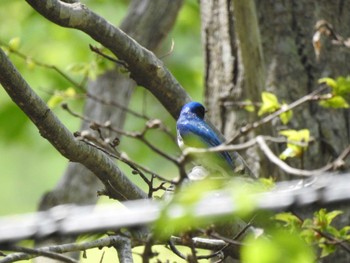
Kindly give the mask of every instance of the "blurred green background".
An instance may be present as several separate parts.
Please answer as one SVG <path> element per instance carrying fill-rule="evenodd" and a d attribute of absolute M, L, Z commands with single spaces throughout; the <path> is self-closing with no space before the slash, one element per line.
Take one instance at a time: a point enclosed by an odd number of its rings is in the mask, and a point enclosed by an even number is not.
<path fill-rule="evenodd" d="M 75 65 L 88 65 L 96 59 L 89 49 L 88 44 L 99 45 L 86 35 L 76 30 L 62 28 L 53 24 L 36 13 L 28 4 L 21 0 L 0 0 L 0 40 L 3 47 L 10 43 L 19 45 L 17 50 L 27 56 L 26 60 L 10 53 L 10 58 L 33 89 L 47 102 L 55 91 L 68 89 L 72 85 L 55 72 L 49 69 L 33 65 L 32 58 L 48 65 L 55 65 L 76 81 L 81 81 L 83 77 L 72 70 Z M 65 169 L 67 162 L 46 140 L 42 138 L 35 127 L 9 98 L 1 87 L 0 92 L 0 180 L 1 184 L 0 199 L 0 216 L 10 214 L 35 211 L 41 196 L 54 187 Z M 161 48 L 165 53 L 170 49 L 172 40 L 175 44 L 173 52 L 162 60 L 175 76 L 190 94 L 194 100 L 202 101 L 203 71 L 203 61 L 201 52 L 199 8 L 196 0 L 187 0 L 183 7 L 174 29 L 164 42 Z M 167 177 L 177 177 L 177 168 L 148 150 L 142 145 L 134 140 L 123 138 L 120 147 L 133 159 Z M 143 102 L 147 101 L 146 112 L 149 117 L 162 119 L 170 128 L 175 136 L 175 122 L 158 102 L 142 88 L 138 87 L 132 99 L 131 108 L 139 112 L 143 110 Z M 118 25 L 125 15 L 129 1 L 93 0 L 80 1 L 105 18 L 113 24 Z M 156 131 L 149 135 L 155 143 L 171 154 L 176 155 L 179 151 L 175 143 Z M 80 121 L 70 115 L 59 107 L 53 109 L 63 123 L 73 132 L 79 128 Z M 146 121 L 129 117 L 125 129 L 130 131 L 142 129 Z M 81 112 L 83 105 L 83 100 L 67 101 L 75 111 Z M 123 165 L 126 173 L 131 175 L 131 170 Z"/>

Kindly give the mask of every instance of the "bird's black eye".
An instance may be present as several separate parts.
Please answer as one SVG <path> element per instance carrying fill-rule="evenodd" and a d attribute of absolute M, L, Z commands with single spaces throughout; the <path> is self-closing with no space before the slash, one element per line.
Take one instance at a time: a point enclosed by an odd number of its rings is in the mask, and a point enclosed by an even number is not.
<path fill-rule="evenodd" d="M 196 109 L 196 113 L 198 116 L 199 117 L 202 119 L 204 119 L 205 113 L 205 108 L 201 105 Z"/>

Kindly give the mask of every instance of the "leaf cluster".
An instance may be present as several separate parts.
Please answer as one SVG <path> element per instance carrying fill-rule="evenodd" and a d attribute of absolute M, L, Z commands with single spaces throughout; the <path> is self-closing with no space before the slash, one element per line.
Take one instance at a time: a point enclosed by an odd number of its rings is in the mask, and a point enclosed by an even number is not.
<path fill-rule="evenodd" d="M 349 108 L 348 99 L 349 101 L 350 87 L 350 76 L 344 77 L 341 76 L 335 79 L 331 78 L 321 78 L 318 83 L 325 84 L 331 88 L 331 90 L 329 98 L 325 98 L 318 103 L 323 107 L 328 108 Z"/>
<path fill-rule="evenodd" d="M 338 229 L 331 224 L 335 218 L 343 213 L 342 211 L 336 210 L 328 212 L 326 209 L 321 209 L 315 212 L 312 218 L 308 218 L 303 220 L 294 214 L 290 213 L 291 212 L 277 214 L 274 218 L 278 221 L 282 223 L 283 227 L 287 229 L 292 233 L 298 234 L 307 244 L 312 245 L 320 249 L 320 257 L 324 257 L 334 252 L 340 243 L 348 241 L 350 237 L 350 226 L 346 226 Z"/>

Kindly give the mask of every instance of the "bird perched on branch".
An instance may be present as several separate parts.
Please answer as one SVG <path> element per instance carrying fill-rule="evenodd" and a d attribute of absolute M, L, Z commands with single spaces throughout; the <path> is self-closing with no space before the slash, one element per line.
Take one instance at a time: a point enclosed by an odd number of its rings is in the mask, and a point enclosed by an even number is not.
<path fill-rule="evenodd" d="M 205 109 L 203 105 L 197 102 L 189 102 L 183 106 L 177 121 L 177 136 L 178 144 L 181 149 L 185 149 L 189 147 L 198 148 L 209 148 L 221 145 L 222 141 L 219 136 L 209 124 L 204 120 L 205 113 Z M 219 152 L 199 154 L 194 158 L 194 162 L 201 165 L 203 167 L 209 172 L 206 173 L 218 172 L 222 174 L 234 174 L 235 166 L 231 156 L 229 153 L 224 151 L 225 152 Z"/>

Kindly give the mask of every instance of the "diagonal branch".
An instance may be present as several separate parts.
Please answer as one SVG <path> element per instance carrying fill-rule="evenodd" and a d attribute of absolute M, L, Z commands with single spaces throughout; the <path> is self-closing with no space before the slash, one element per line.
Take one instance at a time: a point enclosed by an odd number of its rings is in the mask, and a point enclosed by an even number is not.
<path fill-rule="evenodd" d="M 151 92 L 165 107 L 172 115 L 173 117 L 177 117 L 184 102 L 189 101 L 190 97 L 173 76 L 163 65 L 162 61 L 157 58 L 152 52 L 143 47 L 117 27 L 115 27 L 103 18 L 90 10 L 84 5 L 80 3 L 74 3 L 70 4 L 57 0 L 48 0 L 44 1 L 38 0 L 26 0 L 32 7 L 42 15 L 51 21 L 61 26 L 81 30 L 110 50 L 121 60 L 127 64 L 131 76 L 139 85 L 143 86 Z"/>
<path fill-rule="evenodd" d="M 81 243 L 71 243 L 59 245 L 51 245 L 46 247 L 42 247 L 34 250 L 39 254 L 46 255 L 50 252 L 62 257 L 63 256 L 59 254 L 75 251 L 80 251 L 87 250 L 93 248 L 100 247 L 98 248 L 105 247 L 111 247 L 109 246 L 121 247 L 125 246 L 125 242 L 128 242 L 126 237 L 119 236 L 110 236 L 95 240 L 87 242 Z M 21 252 L 19 253 L 15 253 L 7 255 L 6 257 L 0 260 L 1 263 L 8 263 L 17 261 L 22 260 L 28 260 L 37 256 L 35 253 L 27 253 Z"/>
<path fill-rule="evenodd" d="M 125 200 L 146 198 L 146 194 L 140 189 L 132 183 L 106 155 L 100 151 L 80 141 L 76 140 L 69 130 L 65 127 L 47 106 L 43 100 L 33 91 L 4 53 L 0 48 L 0 83 L 12 99 L 31 120 L 37 127 L 41 135 L 45 138 L 65 157 L 70 161 L 80 163 L 95 173 L 105 186 L 109 196 L 121 200 Z"/>

